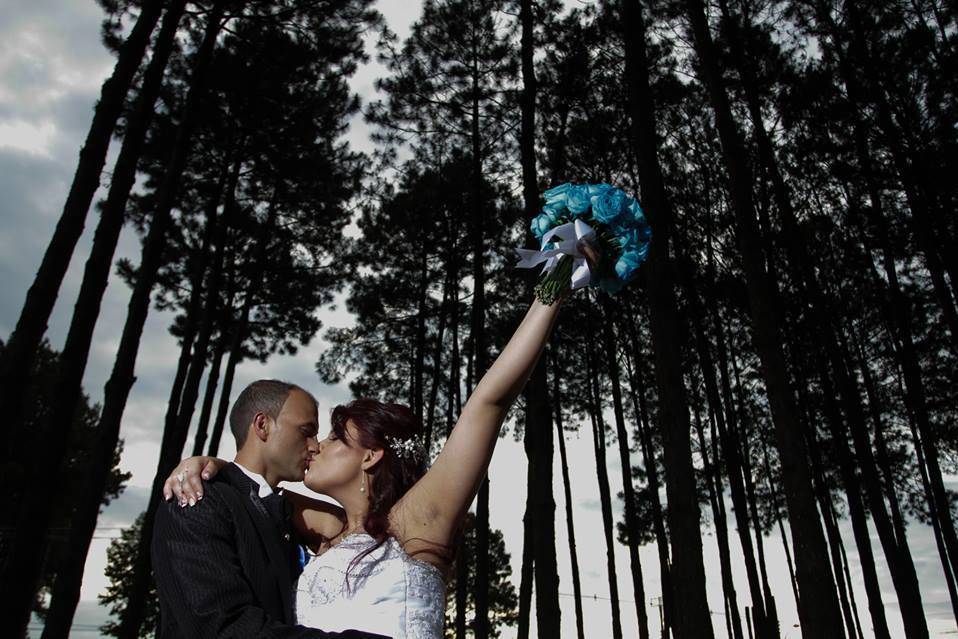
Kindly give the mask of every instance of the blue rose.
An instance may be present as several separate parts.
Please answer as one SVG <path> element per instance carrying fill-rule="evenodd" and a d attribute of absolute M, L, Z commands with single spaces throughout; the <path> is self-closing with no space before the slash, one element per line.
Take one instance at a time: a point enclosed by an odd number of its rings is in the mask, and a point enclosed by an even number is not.
<path fill-rule="evenodd" d="M 608 189 L 601 193 L 592 197 L 592 211 L 593 217 L 596 221 L 607 225 L 611 225 L 615 224 L 622 213 L 626 211 L 628 196 L 622 191 L 618 189 Z"/>
<path fill-rule="evenodd" d="M 564 202 L 554 201 L 552 202 L 548 202 L 543 206 L 542 213 L 548 215 L 554 222 L 558 223 L 559 218 L 567 212 L 567 210 Z"/>
<path fill-rule="evenodd" d="M 547 203 L 551 204 L 557 202 L 564 204 L 569 191 L 574 186 L 568 182 L 549 189 L 544 192 L 543 195 Z"/>
<path fill-rule="evenodd" d="M 638 201 L 631 197 L 629 197 L 627 207 L 629 218 L 634 226 L 648 225 L 643 211 Z"/>
<path fill-rule="evenodd" d="M 546 213 L 541 213 L 532 219 L 530 226 L 530 230 L 537 239 L 541 239 L 543 235 L 555 226 L 555 220 Z"/>
<path fill-rule="evenodd" d="M 566 200 L 566 206 L 573 215 L 581 215 L 587 212 L 591 205 L 591 200 L 588 185 L 573 186 L 569 189 Z"/>
<path fill-rule="evenodd" d="M 601 184 L 592 184 L 588 185 L 590 196 L 596 196 L 612 190 L 617 190 L 612 185 L 603 183 Z"/>
<path fill-rule="evenodd" d="M 644 260 L 647 254 L 647 246 L 640 250 L 629 250 L 624 252 L 616 262 L 615 267 L 616 274 L 623 281 L 628 281 L 632 276 Z"/>
<path fill-rule="evenodd" d="M 651 229 L 647 226 L 641 227 L 629 227 L 616 229 L 615 233 L 623 252 L 630 251 L 638 251 L 647 245 L 651 237 Z"/>

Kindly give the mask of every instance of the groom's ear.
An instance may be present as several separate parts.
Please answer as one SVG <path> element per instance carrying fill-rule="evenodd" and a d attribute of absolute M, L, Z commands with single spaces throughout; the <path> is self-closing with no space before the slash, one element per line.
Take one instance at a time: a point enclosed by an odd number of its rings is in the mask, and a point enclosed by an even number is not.
<path fill-rule="evenodd" d="M 250 428 L 255 437 L 264 442 L 267 440 L 271 426 L 271 422 L 268 416 L 262 412 L 257 412 L 253 417 Z"/>
<path fill-rule="evenodd" d="M 367 450 L 364 456 L 362 466 L 363 470 L 368 470 L 377 465 L 383 456 L 383 449 L 367 449 Z"/>

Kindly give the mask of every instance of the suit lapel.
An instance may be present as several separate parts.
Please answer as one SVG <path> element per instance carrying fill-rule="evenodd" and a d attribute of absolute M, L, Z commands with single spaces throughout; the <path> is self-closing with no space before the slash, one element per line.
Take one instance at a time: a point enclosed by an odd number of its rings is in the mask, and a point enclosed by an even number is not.
<path fill-rule="evenodd" d="M 243 503 L 258 532 L 269 559 L 269 567 L 276 581 L 283 604 L 285 623 L 292 623 L 292 578 L 290 574 L 290 560 L 287 548 L 283 538 L 284 531 L 280 530 L 263 505 L 258 495 L 258 485 L 232 464 L 230 464 L 221 471 L 228 480 L 244 494 Z"/>

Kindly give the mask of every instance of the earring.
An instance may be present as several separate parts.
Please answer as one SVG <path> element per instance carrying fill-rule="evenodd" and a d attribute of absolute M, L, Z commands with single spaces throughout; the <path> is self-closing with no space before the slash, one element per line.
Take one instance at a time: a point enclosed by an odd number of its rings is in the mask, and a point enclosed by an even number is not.
<path fill-rule="evenodd" d="M 361 484 L 360 491 L 361 493 L 365 493 L 365 478 L 366 474 L 363 470 L 361 478 Z"/>

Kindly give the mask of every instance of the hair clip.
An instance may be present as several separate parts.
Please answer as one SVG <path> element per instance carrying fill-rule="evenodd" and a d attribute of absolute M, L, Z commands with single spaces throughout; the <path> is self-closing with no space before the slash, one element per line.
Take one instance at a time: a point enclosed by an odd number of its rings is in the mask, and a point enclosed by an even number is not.
<path fill-rule="evenodd" d="M 402 439 L 398 437 L 386 434 L 385 439 L 387 444 L 397 457 L 404 459 L 416 460 L 422 457 L 423 447 L 419 437 L 415 436 L 408 439 Z"/>

